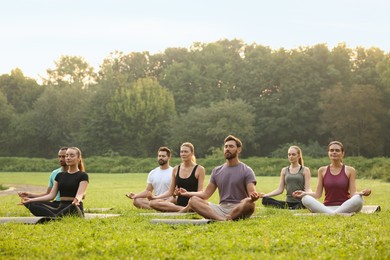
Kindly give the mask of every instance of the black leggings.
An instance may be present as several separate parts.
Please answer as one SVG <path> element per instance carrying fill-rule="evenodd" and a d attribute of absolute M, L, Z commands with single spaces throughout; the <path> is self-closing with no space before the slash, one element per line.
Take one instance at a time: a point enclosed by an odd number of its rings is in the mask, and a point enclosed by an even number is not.
<path fill-rule="evenodd" d="M 83 205 L 81 201 L 79 206 L 73 205 L 71 201 L 62 201 L 58 203 L 44 202 L 32 202 L 24 205 L 30 210 L 30 212 L 35 216 L 58 217 L 62 217 L 66 215 L 73 215 L 81 217 L 84 217 L 84 214 Z"/>
<path fill-rule="evenodd" d="M 289 202 L 276 200 L 272 198 L 268 197 L 263 197 L 262 199 L 262 203 L 264 206 L 268 206 L 277 208 L 282 209 L 290 209 L 292 210 L 297 209 L 301 209 L 305 208 L 301 202 Z"/>

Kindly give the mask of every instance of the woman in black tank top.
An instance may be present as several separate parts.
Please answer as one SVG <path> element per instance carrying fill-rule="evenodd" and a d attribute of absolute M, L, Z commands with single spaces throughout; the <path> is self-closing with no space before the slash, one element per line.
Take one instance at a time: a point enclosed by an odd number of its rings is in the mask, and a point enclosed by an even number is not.
<path fill-rule="evenodd" d="M 166 192 L 158 196 L 153 196 L 149 197 L 150 201 L 150 207 L 159 211 L 166 212 L 185 212 L 189 210 L 188 206 L 188 202 L 189 198 L 180 196 L 173 202 L 167 199 L 172 196 L 176 197 L 178 188 L 183 188 L 189 191 L 202 191 L 203 187 L 205 174 L 205 170 L 203 166 L 197 165 L 194 153 L 194 146 L 190 143 L 186 142 L 181 145 L 180 150 L 180 156 L 182 160 L 181 164 L 174 167 L 172 175 L 172 179 L 170 189 Z"/>

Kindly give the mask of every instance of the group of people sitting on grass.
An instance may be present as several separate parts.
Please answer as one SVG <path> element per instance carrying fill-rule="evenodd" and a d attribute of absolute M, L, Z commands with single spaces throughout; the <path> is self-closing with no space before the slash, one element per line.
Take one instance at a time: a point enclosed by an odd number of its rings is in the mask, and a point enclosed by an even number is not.
<path fill-rule="evenodd" d="M 309 167 L 305 167 L 301 149 L 297 146 L 291 146 L 288 150 L 288 158 L 290 165 L 281 169 L 279 187 L 271 192 L 265 194 L 256 191 L 256 178 L 252 168 L 240 161 L 239 156 L 242 150 L 242 143 L 237 137 L 230 135 L 224 139 L 224 151 L 225 163 L 212 169 L 209 184 L 204 189 L 205 170 L 203 166 L 196 164 L 194 146 L 188 142 L 182 144 L 180 148 L 181 163 L 174 167 L 170 166 L 171 151 L 166 146 L 158 149 L 158 161 L 159 165 L 148 174 L 146 189 L 139 193 L 131 193 L 125 195 L 132 200 L 135 207 L 145 209 L 153 209 L 163 212 L 195 212 L 205 218 L 221 221 L 242 219 L 250 217 L 255 211 L 255 202 L 261 198 L 264 206 L 290 210 L 306 208 L 314 213 L 326 213 L 331 214 L 359 212 L 363 206 L 363 196 L 370 196 L 371 190 L 366 188 L 358 193 L 356 185 L 356 172 L 354 168 L 344 164 L 343 159 L 345 154 L 343 144 L 338 141 L 331 141 L 328 146 L 328 155 L 331 163 L 318 169 L 318 184 L 315 192 L 311 191 L 310 180 L 311 175 Z M 60 217 L 67 214 L 77 215 L 83 217 L 84 213 L 82 201 L 88 184 L 88 175 L 85 173 L 80 149 L 74 147 L 60 149 L 58 156 L 61 167 L 52 173 L 49 184 L 49 188 L 45 194 L 32 194 L 25 192 L 19 193 L 22 203 L 36 216 Z M 217 189 L 219 194 L 219 203 L 215 204 L 208 201 Z M 282 194 L 286 189 L 286 201 L 277 200 L 272 197 Z M 323 204 L 318 200 L 322 195 L 325 189 L 325 198 Z M 55 198 L 59 192 L 60 197 Z"/>
<path fill-rule="evenodd" d="M 256 178 L 252 169 L 244 163 L 240 161 L 238 157 L 242 149 L 242 142 L 237 138 L 230 135 L 224 139 L 224 155 L 226 160 L 224 164 L 213 169 L 207 187 L 203 188 L 205 169 L 196 163 L 193 144 L 187 142 L 182 144 L 180 150 L 181 163 L 173 168 L 169 164 L 171 153 L 167 147 L 161 147 L 158 151 L 158 160 L 159 166 L 150 172 L 147 179 L 147 185 L 145 190 L 137 194 L 133 193 L 126 194 L 137 208 L 152 209 L 164 212 L 185 212 L 192 211 L 197 213 L 205 218 L 217 220 L 235 220 L 249 217 L 254 213 L 256 201 L 261 197 L 263 205 L 283 209 L 301 209 L 306 208 L 315 213 L 331 213 L 329 214 L 359 212 L 363 206 L 363 196 L 369 196 L 372 190 L 366 189 L 358 193 L 356 186 L 356 172 L 353 167 L 347 166 L 343 163 L 344 153 L 343 143 L 336 141 L 330 142 L 328 146 L 329 165 L 321 167 L 318 171 L 318 184 L 315 192 L 311 191 L 310 179 L 311 175 L 309 167 L 305 167 L 301 149 L 297 146 L 291 146 L 288 150 L 288 158 L 290 165 L 281 169 L 279 187 L 266 194 L 257 192 L 255 187 L 256 183 Z M 218 205 L 207 201 L 218 188 L 220 199 Z M 277 200 L 272 197 L 282 194 L 286 189 L 286 201 Z M 325 192 L 324 204 L 317 200 L 322 196 L 323 189 Z"/>

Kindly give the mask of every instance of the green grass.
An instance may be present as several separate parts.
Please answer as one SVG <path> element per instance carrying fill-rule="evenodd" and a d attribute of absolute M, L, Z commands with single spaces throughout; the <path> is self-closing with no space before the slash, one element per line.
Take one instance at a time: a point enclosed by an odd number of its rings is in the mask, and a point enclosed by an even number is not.
<path fill-rule="evenodd" d="M 369 215 L 359 213 L 351 217 L 333 216 L 293 216 L 294 212 L 263 208 L 260 201 L 256 202 L 258 207 L 255 213 L 255 218 L 234 222 L 221 222 L 198 226 L 184 225 L 173 226 L 164 224 L 150 224 L 150 218 L 138 214 L 145 211 L 134 208 L 124 193 L 131 191 L 141 191 L 145 186 L 147 174 L 90 174 L 90 184 L 85 202 L 85 208 L 114 207 L 113 213 L 122 213 L 120 218 L 84 220 L 71 217 L 45 224 L 33 225 L 13 224 L 9 223 L 0 225 L 0 259 L 46 259 L 50 258 L 65 259 L 234 259 L 329 259 L 333 258 L 344 259 L 390 259 L 390 219 L 388 194 L 390 183 L 377 180 L 358 179 L 358 188 L 369 187 L 373 189 L 372 195 L 366 198 L 366 204 L 380 204 L 383 212 Z M 0 173 L 0 184 L 20 183 L 46 186 L 48 173 Z M 30 212 L 22 206 L 16 206 L 20 199 L 15 195 L 0 197 L 0 216 L 28 216 Z M 258 191 L 267 192 L 277 187 L 280 177 L 257 177 L 258 181 L 257 187 Z M 219 197 L 215 194 L 211 200 L 216 203 Z M 317 179 L 312 178 L 314 189 Z M 280 199 L 285 198 L 281 194 Z"/>
<path fill-rule="evenodd" d="M 5 190 L 9 188 L 1 184 L 0 185 L 0 191 L 3 190 Z"/>

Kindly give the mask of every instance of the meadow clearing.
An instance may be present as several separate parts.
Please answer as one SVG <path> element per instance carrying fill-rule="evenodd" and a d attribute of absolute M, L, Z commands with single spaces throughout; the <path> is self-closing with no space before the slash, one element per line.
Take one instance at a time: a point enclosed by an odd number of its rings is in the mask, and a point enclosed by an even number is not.
<path fill-rule="evenodd" d="M 205 225 L 171 225 L 150 223 L 151 216 L 143 216 L 139 213 L 147 211 L 134 208 L 128 198 L 123 194 L 133 191 L 137 192 L 144 190 L 147 174 L 90 174 L 90 181 L 85 202 L 85 208 L 114 208 L 108 213 L 120 213 L 120 217 L 101 219 L 82 219 L 71 217 L 43 224 L 31 225 L 12 223 L 0 224 L 0 259 L 118 259 L 304 259 L 390 259 L 390 205 L 388 193 L 390 189 L 390 183 L 379 180 L 357 179 L 358 189 L 369 187 L 374 191 L 370 196 L 365 198 L 365 205 L 380 205 L 382 209 L 380 213 L 368 214 L 359 213 L 352 216 L 295 216 L 293 211 L 264 208 L 258 200 L 255 215 L 250 219 L 233 222 L 215 222 Z M 43 192 L 46 188 L 49 173 L 13 173 L 1 172 L 0 177 L 0 185 L 21 184 L 41 185 Z M 29 211 L 22 206 L 15 205 L 20 201 L 16 194 L 0 196 L 0 217 L 21 216 L 30 216 Z M 258 176 L 257 191 L 268 192 L 277 187 L 279 178 Z M 216 193 L 210 200 L 214 202 L 219 201 Z M 312 178 L 312 188 L 316 187 L 316 178 Z M 197 215 L 191 215 L 186 218 L 201 218 Z M 300 210 L 299 213 L 307 213 L 307 210 Z M 206 176 L 206 184 L 210 176 Z M 278 197 L 283 200 L 284 195 Z"/>

